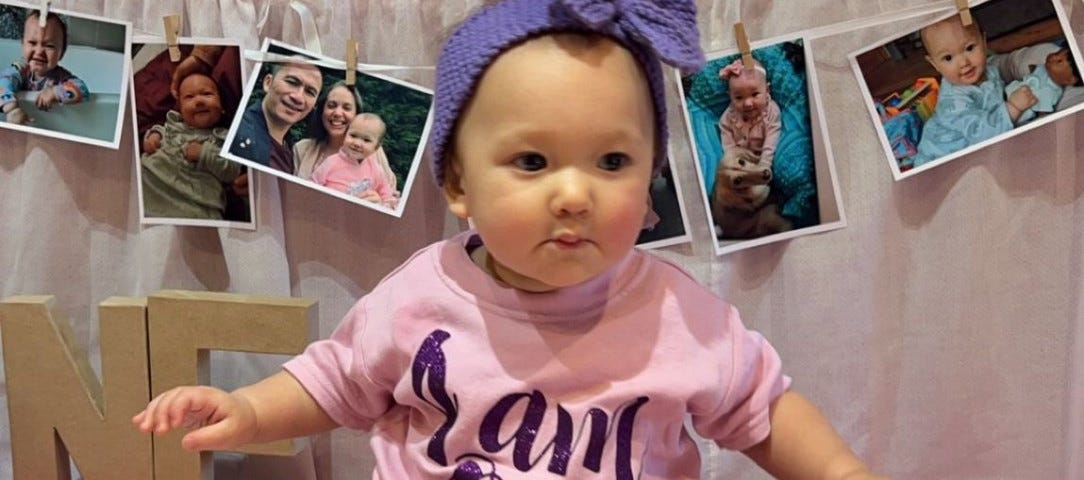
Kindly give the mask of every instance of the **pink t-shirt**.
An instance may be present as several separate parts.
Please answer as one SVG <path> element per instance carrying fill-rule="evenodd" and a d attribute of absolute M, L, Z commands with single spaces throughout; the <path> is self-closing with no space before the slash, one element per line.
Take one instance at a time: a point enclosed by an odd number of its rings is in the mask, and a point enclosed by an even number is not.
<path fill-rule="evenodd" d="M 422 249 L 357 303 L 328 340 L 318 341 L 285 365 L 334 421 L 346 427 L 369 430 L 377 465 L 372 478 L 388 480 L 469 478 L 534 479 L 590 478 L 623 479 L 696 479 L 701 474 L 698 450 L 683 423 L 689 413 L 696 431 L 727 449 L 742 450 L 762 441 L 769 432 L 768 405 L 789 386 L 790 379 L 781 374 L 779 356 L 761 336 L 744 328 L 736 311 L 677 267 L 635 248 L 613 269 L 580 285 L 546 293 L 529 293 L 500 286 L 470 260 L 467 250 L 478 238 L 469 232 Z"/>
<path fill-rule="evenodd" d="M 394 198 L 394 188 L 390 185 L 381 168 L 372 160 L 372 156 L 363 159 L 360 163 L 346 155 L 341 151 L 329 156 L 315 170 L 312 175 L 312 179 L 315 183 L 355 196 L 369 190 L 377 192 L 382 202 L 386 203 Z"/>

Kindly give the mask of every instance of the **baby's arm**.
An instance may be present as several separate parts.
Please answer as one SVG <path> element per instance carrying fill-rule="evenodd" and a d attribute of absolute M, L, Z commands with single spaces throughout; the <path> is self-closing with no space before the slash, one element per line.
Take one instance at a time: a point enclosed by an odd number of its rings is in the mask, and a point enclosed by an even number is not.
<path fill-rule="evenodd" d="M 718 124 L 721 135 L 720 137 L 722 146 L 724 152 L 728 151 L 736 146 L 733 125 L 726 121 L 729 113 L 729 107 L 721 117 Z"/>
<path fill-rule="evenodd" d="M 1024 112 L 1038 103 L 1038 99 L 1034 94 L 1028 85 L 1023 85 L 1010 95 L 1006 101 L 1006 106 L 1011 120 L 1015 123 Z"/>
<path fill-rule="evenodd" d="M 28 123 L 29 119 L 19 106 L 15 95 L 21 88 L 23 77 L 20 71 L 16 65 L 9 65 L 0 70 L 0 112 L 4 113 L 8 122 L 22 124 Z"/>
<path fill-rule="evenodd" d="M 332 163 L 330 155 L 322 161 L 314 170 L 310 178 L 315 183 L 322 186 L 327 186 L 327 177 Z"/>
<path fill-rule="evenodd" d="M 241 172 L 242 168 L 241 164 L 231 161 L 220 156 L 221 147 L 218 143 L 209 140 L 201 144 L 197 144 L 199 151 L 197 156 L 198 166 L 209 172 L 221 182 L 232 182 Z"/>
<path fill-rule="evenodd" d="M 164 128 L 160 125 L 153 125 L 145 134 L 143 142 L 143 148 L 144 154 L 149 155 L 153 154 L 161 147 L 161 143 L 164 135 Z"/>
<path fill-rule="evenodd" d="M 78 103 L 89 97 L 90 93 L 88 88 L 84 81 L 79 78 L 71 75 L 68 79 L 53 86 L 53 91 L 61 103 L 66 104 L 73 104 Z"/>
<path fill-rule="evenodd" d="M 815 406 L 802 396 L 789 390 L 772 402 L 769 415 L 771 428 L 769 437 L 742 452 L 749 457 L 775 478 L 784 479 L 803 479 L 810 478 L 840 480 L 881 479 L 886 478 L 872 475 L 834 430 L 827 420 Z"/>
<path fill-rule="evenodd" d="M 212 387 L 199 386 L 179 387 L 168 391 L 153 399 L 144 410 L 133 417 L 132 421 L 143 433 L 165 434 L 171 430 L 195 423 L 196 427 L 182 438 L 182 447 L 191 451 L 232 449 L 245 444 L 265 442 L 308 435 L 330 430 L 338 426 L 319 406 L 295 378 L 286 372 L 280 372 L 257 383 L 228 393 Z"/>
<path fill-rule="evenodd" d="M 765 133 L 761 155 L 761 165 L 769 167 L 773 164 L 774 158 L 774 152 L 778 143 L 782 127 L 779 107 L 773 100 L 769 100 L 765 117 Z"/>

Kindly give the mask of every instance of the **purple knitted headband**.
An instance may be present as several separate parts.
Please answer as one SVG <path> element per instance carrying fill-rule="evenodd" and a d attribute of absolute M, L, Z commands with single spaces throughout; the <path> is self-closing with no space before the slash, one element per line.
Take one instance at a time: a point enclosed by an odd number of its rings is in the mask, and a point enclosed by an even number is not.
<path fill-rule="evenodd" d="M 462 110 L 473 95 L 477 84 L 486 68 L 503 52 L 533 37 L 560 32 L 599 33 L 612 38 L 630 51 L 644 71 L 653 100 L 656 119 L 656 149 L 654 159 L 654 170 L 657 174 L 666 161 L 668 135 L 664 85 L 659 60 L 666 62 L 687 74 L 700 70 L 705 60 L 699 42 L 694 0 L 506 0 L 481 10 L 461 24 L 445 43 L 437 64 L 434 103 L 435 115 L 429 138 L 432 170 L 438 185 L 442 185 L 444 178 L 443 164 L 451 138 Z"/>

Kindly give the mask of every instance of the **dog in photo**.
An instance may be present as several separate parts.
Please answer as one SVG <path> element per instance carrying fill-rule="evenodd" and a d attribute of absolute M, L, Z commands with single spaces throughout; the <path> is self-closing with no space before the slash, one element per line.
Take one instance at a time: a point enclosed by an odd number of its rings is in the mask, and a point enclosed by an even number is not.
<path fill-rule="evenodd" d="M 794 227 L 779 211 L 779 199 L 771 192 L 772 166 L 767 162 L 762 163 L 760 156 L 747 149 L 739 147 L 732 147 L 724 154 L 717 167 L 714 186 L 710 196 L 713 221 L 718 226 L 717 237 L 721 239 L 751 239 L 790 230 Z"/>

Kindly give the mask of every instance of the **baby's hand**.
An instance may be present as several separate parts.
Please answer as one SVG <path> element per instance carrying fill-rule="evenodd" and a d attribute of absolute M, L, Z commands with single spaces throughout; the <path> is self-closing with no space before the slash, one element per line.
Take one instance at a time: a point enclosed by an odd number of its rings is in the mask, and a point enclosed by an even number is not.
<path fill-rule="evenodd" d="M 161 146 L 162 135 L 158 132 L 152 131 L 147 133 L 144 140 L 143 147 L 144 153 L 148 154 L 152 154 L 158 150 Z"/>
<path fill-rule="evenodd" d="M 25 125 L 33 122 L 33 119 L 24 111 L 20 107 L 15 107 L 7 113 L 7 121 L 14 124 Z"/>
<path fill-rule="evenodd" d="M 1022 112 L 1032 107 L 1039 101 L 1032 91 L 1029 86 L 1025 85 L 1014 91 L 1009 97 L 1008 103 Z"/>
<path fill-rule="evenodd" d="M 247 197 L 249 192 L 248 180 L 248 176 L 247 172 L 242 173 L 234 179 L 231 186 L 234 193 L 242 197 Z"/>
<path fill-rule="evenodd" d="M 375 191 L 370 189 L 357 194 L 356 197 L 362 200 L 377 203 L 381 203 L 381 198 L 379 194 Z"/>
<path fill-rule="evenodd" d="M 54 105 L 60 101 L 54 90 L 50 87 L 42 90 L 38 95 L 36 99 L 36 106 L 41 110 L 47 111 Z"/>
<path fill-rule="evenodd" d="M 256 435 L 256 417 L 252 405 L 241 395 L 231 394 L 216 388 L 203 386 L 177 387 L 160 395 L 151 401 L 145 409 L 134 416 L 131 421 L 141 432 L 163 435 L 174 429 L 181 428 L 192 429 L 182 438 L 181 447 L 191 451 L 230 449 L 250 442 Z"/>
<path fill-rule="evenodd" d="M 200 141 L 192 140 L 186 144 L 184 151 L 184 155 L 186 160 L 191 163 L 198 163 L 202 151 L 202 147 Z"/>

